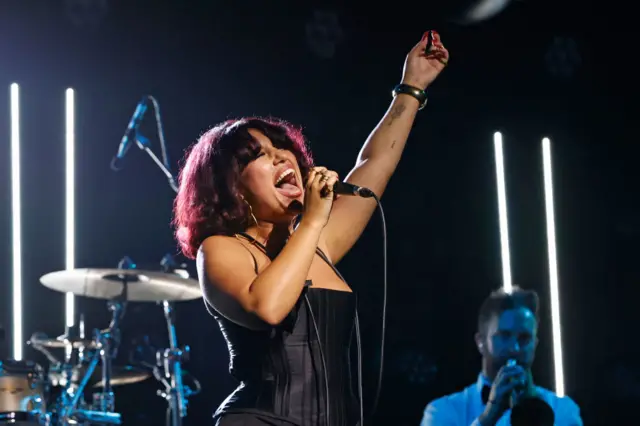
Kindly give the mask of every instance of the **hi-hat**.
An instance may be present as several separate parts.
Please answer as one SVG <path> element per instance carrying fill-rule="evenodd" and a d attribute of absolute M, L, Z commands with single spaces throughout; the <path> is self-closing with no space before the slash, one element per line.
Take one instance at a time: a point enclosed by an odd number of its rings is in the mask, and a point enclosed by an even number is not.
<path fill-rule="evenodd" d="M 121 366 L 113 365 L 111 373 L 110 382 L 111 386 L 119 386 L 136 383 L 143 381 L 150 377 L 151 373 L 146 370 L 127 365 Z M 61 366 L 50 366 L 48 377 L 53 386 L 66 386 L 66 374 Z M 87 371 L 88 365 L 81 365 L 72 367 L 71 383 L 76 384 L 80 383 Z M 101 366 L 97 366 L 94 371 L 88 382 L 88 387 L 103 387 L 102 374 L 102 370 Z"/>
<path fill-rule="evenodd" d="M 175 274 L 133 269 L 75 269 L 48 273 L 39 279 L 44 286 L 53 290 L 65 293 L 69 292 L 75 295 L 101 299 L 113 299 L 121 295 L 125 279 L 127 284 L 127 301 L 142 302 L 175 301 L 183 301 L 196 299 L 202 296 L 199 284 L 196 280 L 182 277 Z"/>
<path fill-rule="evenodd" d="M 33 337 L 27 342 L 29 344 L 46 348 L 57 349 L 73 348 L 74 349 L 94 349 L 98 348 L 99 344 L 97 340 L 90 339 L 74 338 L 63 336 L 56 338 L 41 337 L 43 338 L 37 337 Z"/>

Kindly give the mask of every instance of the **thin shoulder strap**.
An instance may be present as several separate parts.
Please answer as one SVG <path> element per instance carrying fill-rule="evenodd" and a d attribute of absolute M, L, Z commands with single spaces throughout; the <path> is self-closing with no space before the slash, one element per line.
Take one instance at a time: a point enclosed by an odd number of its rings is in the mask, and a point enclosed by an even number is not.
<path fill-rule="evenodd" d="M 239 232 L 241 233 L 235 234 L 243 237 L 256 246 L 267 255 L 267 250 L 265 246 L 250 235 L 244 232 Z"/>
<path fill-rule="evenodd" d="M 240 243 L 245 250 L 250 254 L 253 260 L 254 266 L 254 271 L 257 276 L 259 272 L 257 259 L 256 258 L 252 251 L 242 243 Z M 245 237 L 246 239 L 246 235 L 242 235 Z"/>
<path fill-rule="evenodd" d="M 329 265 L 336 274 L 342 281 L 347 282 L 344 278 L 327 256 L 320 248 L 316 247 L 316 252 L 321 259 Z M 268 256 L 266 247 L 261 243 L 251 236 L 243 232 L 238 234 L 246 239 L 255 245 Z"/>

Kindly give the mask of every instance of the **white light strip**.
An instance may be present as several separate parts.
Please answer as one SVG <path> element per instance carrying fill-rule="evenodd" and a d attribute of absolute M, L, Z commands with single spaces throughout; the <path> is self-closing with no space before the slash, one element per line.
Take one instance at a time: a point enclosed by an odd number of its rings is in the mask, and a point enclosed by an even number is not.
<path fill-rule="evenodd" d="M 19 84 L 13 83 L 10 87 L 11 145 L 11 171 L 12 205 L 12 253 L 13 257 L 12 290 L 12 310 L 13 314 L 12 347 L 12 357 L 16 360 L 22 360 L 23 352 L 23 343 L 22 270 L 21 200 L 20 143 L 20 119 Z"/>
<path fill-rule="evenodd" d="M 512 289 L 512 281 L 510 261 L 509 235 L 508 228 L 505 176 L 503 152 L 503 140 L 501 132 L 494 132 L 494 145 L 496 169 L 496 178 L 498 198 L 499 224 L 500 234 L 503 280 L 503 287 L 506 293 L 511 293 Z"/>
<path fill-rule="evenodd" d="M 75 107 L 74 90 L 70 88 L 66 89 L 65 106 L 65 153 L 66 175 L 65 202 L 65 269 L 70 270 L 75 268 Z M 66 327 L 73 327 L 75 318 L 75 301 L 73 293 L 66 293 L 65 304 Z"/>
<path fill-rule="evenodd" d="M 553 349 L 555 381 L 556 394 L 560 397 L 564 396 L 565 391 L 564 382 L 561 329 L 560 307 L 558 277 L 555 223 L 551 151 L 550 142 L 549 138 L 543 138 L 542 143 L 544 181 L 545 204 L 547 232 L 550 290 L 552 323 Z"/>

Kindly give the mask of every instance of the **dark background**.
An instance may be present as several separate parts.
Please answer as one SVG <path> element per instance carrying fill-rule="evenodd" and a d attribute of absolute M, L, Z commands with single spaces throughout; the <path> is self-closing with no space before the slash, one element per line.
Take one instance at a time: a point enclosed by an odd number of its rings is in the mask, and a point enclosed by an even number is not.
<path fill-rule="evenodd" d="M 617 424 L 638 401 L 636 260 L 639 236 L 635 134 L 631 110 L 635 51 L 629 13 L 615 2 L 587 4 L 575 1 L 518 1 L 494 19 L 466 26 L 452 21 L 464 1 L 405 3 L 258 1 L 3 0 L 0 6 L 0 93 L 0 193 L 4 201 L 0 214 L 0 310 L 0 322 L 10 331 L 11 234 L 8 84 L 18 81 L 22 91 L 23 261 L 24 265 L 25 339 L 37 330 L 55 336 L 64 333 L 64 296 L 40 286 L 39 276 L 64 268 L 64 90 L 72 86 L 77 92 L 77 267 L 113 267 L 127 254 L 142 267 L 157 268 L 162 255 L 177 252 L 170 225 L 173 194 L 159 170 L 143 152 L 132 149 L 120 174 L 112 172 L 108 166 L 138 99 L 148 93 L 159 99 L 173 167 L 202 131 L 225 118 L 252 114 L 281 116 L 304 127 L 318 164 L 327 165 L 344 175 L 352 165 L 361 144 L 387 108 L 391 89 L 400 79 L 404 57 L 426 29 L 437 28 L 452 56 L 449 67 L 429 90 L 429 104 L 418 116 L 401 165 L 383 198 L 389 235 L 389 289 L 384 386 L 376 424 L 417 425 L 426 402 L 474 382 L 480 366 L 473 340 L 477 308 L 488 292 L 502 285 L 492 135 L 496 129 L 504 132 L 514 283 L 539 291 L 543 303 L 541 337 L 534 374 L 538 385 L 553 388 L 553 373 L 540 139 L 549 135 L 553 144 L 566 391 L 581 405 L 586 425 Z M 178 339 L 193 349 L 187 369 L 202 382 L 203 392 L 192 399 L 186 425 L 209 424 L 212 411 L 236 384 L 227 374 L 228 354 L 216 325 L 198 300 L 178 305 Z M 377 367 L 382 286 L 382 238 L 378 215 L 361 240 L 339 268 L 360 294 L 364 324 L 368 400 L 371 396 Z M 128 424 L 157 425 L 164 420 L 164 402 L 154 394 L 158 383 L 152 380 L 118 389 L 117 404 Z M 140 303 L 128 311 L 119 363 L 126 363 L 135 341 L 147 334 L 157 348 L 167 345 L 161 308 Z M 80 299 L 78 309 L 85 314 L 89 328 L 105 327 L 108 319 L 104 302 Z M 332 21 L 317 10 L 337 15 L 341 38 L 328 26 Z M 40 355 L 27 348 L 24 357 L 44 363 Z M 153 137 L 151 114 L 142 128 Z M 7 340 L 1 357 L 10 357 Z"/>

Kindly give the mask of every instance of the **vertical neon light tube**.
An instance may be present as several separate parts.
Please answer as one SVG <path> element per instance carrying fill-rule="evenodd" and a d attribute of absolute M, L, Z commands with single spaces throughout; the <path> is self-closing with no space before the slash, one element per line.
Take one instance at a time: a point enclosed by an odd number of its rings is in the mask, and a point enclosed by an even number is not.
<path fill-rule="evenodd" d="M 23 297 L 22 278 L 22 227 L 21 204 L 20 137 L 20 118 L 19 85 L 14 83 L 10 85 L 11 149 L 11 171 L 12 211 L 12 254 L 13 258 L 12 267 L 12 311 L 13 315 L 12 322 L 12 357 L 16 360 L 22 360 L 23 354 L 23 310 L 22 301 Z"/>
<path fill-rule="evenodd" d="M 75 268 L 75 95 L 74 90 L 70 88 L 66 89 L 65 104 L 65 173 L 66 177 L 65 190 L 65 269 L 70 270 Z M 66 293 L 65 302 L 65 318 L 67 327 L 73 327 L 75 318 L 75 299 L 73 293 Z"/>
<path fill-rule="evenodd" d="M 509 234 L 508 225 L 505 176 L 503 149 L 503 140 L 501 132 L 494 132 L 494 144 L 496 171 L 496 178 L 498 201 L 499 223 L 501 250 L 503 281 L 503 289 L 509 294 L 512 290 L 512 281 L 510 259 Z"/>
<path fill-rule="evenodd" d="M 543 138 L 542 143 L 543 167 L 546 220 L 548 253 L 549 283 L 551 304 L 552 322 L 553 348 L 554 369 L 556 394 L 561 397 L 565 395 L 561 330 L 559 287 L 556 240 L 555 220 L 553 186 L 551 151 L 551 143 L 549 138 Z"/>

